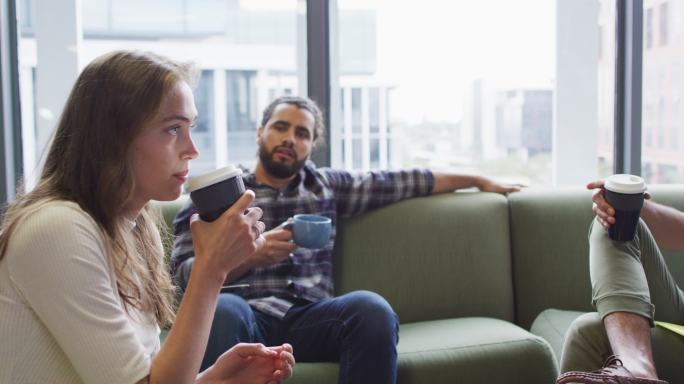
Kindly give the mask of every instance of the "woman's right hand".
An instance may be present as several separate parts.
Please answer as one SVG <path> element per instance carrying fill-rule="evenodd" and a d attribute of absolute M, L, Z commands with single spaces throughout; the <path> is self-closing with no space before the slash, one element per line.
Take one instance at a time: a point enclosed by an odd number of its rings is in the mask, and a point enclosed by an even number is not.
<path fill-rule="evenodd" d="M 292 347 L 288 344 L 272 347 L 266 347 L 262 344 L 255 344 L 239 343 L 221 355 L 213 365 L 199 375 L 196 382 L 204 384 L 278 384 L 288 379 L 292 376 L 295 363 Z"/>
<path fill-rule="evenodd" d="M 193 214 L 190 219 L 190 224 L 195 254 L 195 260 L 193 268 L 204 267 L 208 270 L 222 273 L 224 279 L 226 274 L 237 267 L 251 255 L 262 247 L 265 241 L 262 235 L 265 228 L 264 222 L 259 221 L 262 215 L 262 211 L 259 207 L 248 208 L 255 198 L 254 191 L 248 190 L 227 210 L 217 219 L 212 222 L 207 222 L 200 219 L 198 214 Z"/>

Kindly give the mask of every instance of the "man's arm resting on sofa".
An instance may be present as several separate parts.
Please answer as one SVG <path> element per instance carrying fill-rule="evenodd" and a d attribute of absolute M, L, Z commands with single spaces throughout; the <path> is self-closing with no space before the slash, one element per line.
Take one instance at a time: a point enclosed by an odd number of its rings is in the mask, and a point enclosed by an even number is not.
<path fill-rule="evenodd" d="M 520 186 L 518 185 L 500 184 L 483 176 L 475 175 L 469 175 L 450 173 L 433 172 L 434 181 L 433 194 L 452 192 L 459 189 L 475 187 L 482 191 L 486 192 L 505 193 L 516 192 L 520 190 Z"/>

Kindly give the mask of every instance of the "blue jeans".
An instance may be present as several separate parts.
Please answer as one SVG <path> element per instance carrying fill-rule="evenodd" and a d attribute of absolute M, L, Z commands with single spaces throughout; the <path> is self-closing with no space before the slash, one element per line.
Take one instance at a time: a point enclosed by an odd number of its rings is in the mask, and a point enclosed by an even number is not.
<path fill-rule="evenodd" d="M 384 298 L 374 293 L 366 291 L 356 291 L 336 298 L 326 299 L 316 303 L 302 302 L 291 308 L 282 320 L 253 310 L 241 296 L 228 293 L 220 294 L 212 326 L 208 345 L 202 364 L 202 371 L 213 364 L 221 354 L 239 342 L 257 342 L 269 345 L 292 344 L 297 362 L 340 362 L 339 383 L 368 383 L 379 384 L 396 382 L 398 327 L 398 317 Z"/>

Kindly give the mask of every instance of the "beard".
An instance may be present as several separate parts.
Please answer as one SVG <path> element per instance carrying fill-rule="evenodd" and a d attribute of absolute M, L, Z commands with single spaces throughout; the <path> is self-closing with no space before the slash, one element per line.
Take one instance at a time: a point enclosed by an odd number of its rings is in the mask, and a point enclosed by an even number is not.
<path fill-rule="evenodd" d="M 272 149 L 274 150 L 268 151 L 268 150 L 263 142 L 259 143 L 258 153 L 259 159 L 266 172 L 275 177 L 283 179 L 289 178 L 298 173 L 302 169 L 306 162 L 307 158 L 299 160 L 296 153 L 293 149 L 286 146 L 277 146 Z M 290 149 L 293 160 L 292 164 L 286 164 L 274 160 L 274 156 L 277 151 L 284 148 Z"/>

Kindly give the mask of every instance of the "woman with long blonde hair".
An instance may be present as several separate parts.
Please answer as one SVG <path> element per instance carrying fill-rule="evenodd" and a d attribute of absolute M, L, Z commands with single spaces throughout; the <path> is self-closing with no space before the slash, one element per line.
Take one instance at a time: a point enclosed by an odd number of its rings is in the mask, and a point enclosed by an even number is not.
<path fill-rule="evenodd" d="M 249 207 L 255 195 L 249 191 L 216 221 L 209 223 L 193 217 L 191 221 L 196 257 L 189 284 L 176 314 L 172 305 L 174 290 L 164 263 L 164 255 L 157 225 L 159 215 L 151 211 L 149 200 L 176 200 L 187 177 L 189 161 L 199 155 L 190 135 L 197 114 L 190 86 L 195 78 L 191 67 L 151 53 L 119 51 L 97 58 L 82 71 L 67 101 L 36 187 L 30 192 L 19 196 L 6 210 L 0 235 L 0 382 L 81 383 L 276 383 L 291 377 L 294 360 L 291 347 L 287 344 L 268 348 L 260 344 L 240 344 L 223 354 L 213 366 L 199 373 L 220 288 L 227 274 L 263 244 L 261 210 Z M 163 346 L 159 341 L 159 328 L 174 323 Z"/>

